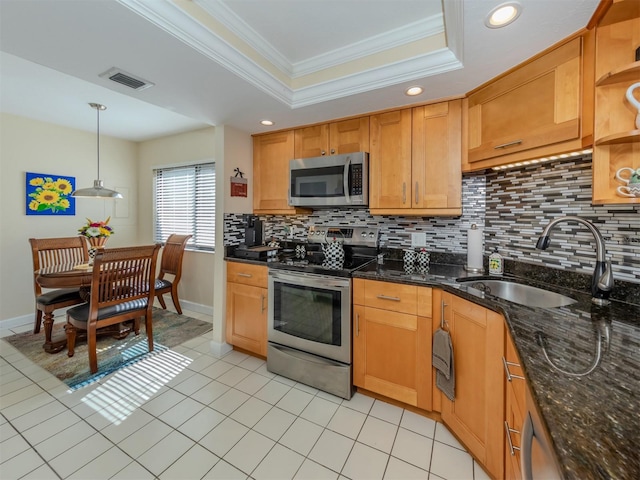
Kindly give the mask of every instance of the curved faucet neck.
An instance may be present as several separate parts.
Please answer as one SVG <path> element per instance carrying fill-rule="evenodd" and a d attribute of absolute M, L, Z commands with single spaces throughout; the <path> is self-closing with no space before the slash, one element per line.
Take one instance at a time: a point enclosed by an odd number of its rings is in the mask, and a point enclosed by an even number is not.
<path fill-rule="evenodd" d="M 543 250 L 549 247 L 550 241 L 549 234 L 553 227 L 562 222 L 575 222 L 584 225 L 590 230 L 594 237 L 596 242 L 596 254 L 597 258 L 592 279 L 592 301 L 599 305 L 605 305 L 609 303 L 608 297 L 614 285 L 613 274 L 610 263 L 606 259 L 605 244 L 604 239 L 601 233 L 594 224 L 580 217 L 574 216 L 564 216 L 553 220 L 546 226 L 535 247 Z"/>
<path fill-rule="evenodd" d="M 553 220 L 546 226 L 541 236 L 549 236 L 549 233 L 553 227 L 560 223 L 573 221 L 583 225 L 588 228 L 595 238 L 596 244 L 596 254 L 598 262 L 606 262 L 605 253 L 605 244 L 604 239 L 600 231 L 596 228 L 594 224 L 580 217 L 574 216 L 564 216 Z"/>

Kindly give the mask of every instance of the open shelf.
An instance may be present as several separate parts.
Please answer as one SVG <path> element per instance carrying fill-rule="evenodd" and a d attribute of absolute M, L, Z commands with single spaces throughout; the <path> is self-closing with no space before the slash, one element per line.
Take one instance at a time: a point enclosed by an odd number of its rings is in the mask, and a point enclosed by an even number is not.
<path fill-rule="evenodd" d="M 598 146 L 620 144 L 632 143 L 636 143 L 640 142 L 640 129 L 636 129 L 626 132 L 622 132 L 607 136 L 596 140 L 595 145 Z"/>
<path fill-rule="evenodd" d="M 597 80 L 596 86 L 602 86 L 625 82 L 635 82 L 640 81 L 640 60 L 616 69 L 607 73 Z"/>

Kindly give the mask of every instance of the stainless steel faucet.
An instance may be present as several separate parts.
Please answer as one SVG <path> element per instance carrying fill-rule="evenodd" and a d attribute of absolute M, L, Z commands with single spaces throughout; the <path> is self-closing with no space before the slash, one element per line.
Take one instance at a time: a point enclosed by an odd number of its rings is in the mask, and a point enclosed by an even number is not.
<path fill-rule="evenodd" d="M 610 261 L 606 260 L 605 242 L 601 233 L 594 224 L 580 217 L 574 216 L 565 216 L 553 220 L 546 226 L 536 245 L 537 249 L 544 250 L 548 248 L 550 244 L 550 230 L 559 223 L 566 222 L 576 222 L 585 226 L 590 230 L 594 237 L 596 242 L 596 254 L 597 258 L 592 280 L 592 302 L 598 305 L 606 305 L 610 303 L 608 299 L 610 293 L 614 285 L 614 279 Z"/>

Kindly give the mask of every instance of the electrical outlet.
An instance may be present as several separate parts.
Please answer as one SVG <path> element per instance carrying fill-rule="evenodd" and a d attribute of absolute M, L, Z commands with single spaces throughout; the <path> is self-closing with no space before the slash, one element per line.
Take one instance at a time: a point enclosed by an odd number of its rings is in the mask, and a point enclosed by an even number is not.
<path fill-rule="evenodd" d="M 426 246 L 426 233 L 422 232 L 413 232 L 415 233 L 411 233 L 411 244 L 412 248 L 418 247 L 422 247 Z"/>

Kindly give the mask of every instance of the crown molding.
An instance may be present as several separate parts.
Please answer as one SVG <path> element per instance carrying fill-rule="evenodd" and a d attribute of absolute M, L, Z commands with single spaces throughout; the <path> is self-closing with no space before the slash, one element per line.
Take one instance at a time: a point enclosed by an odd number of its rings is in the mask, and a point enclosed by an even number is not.
<path fill-rule="evenodd" d="M 295 63 L 291 62 L 223 2 L 219 0 L 193 0 L 193 2 L 221 23 L 267 60 L 288 76 L 295 79 L 381 52 L 442 33 L 444 30 L 443 15 L 439 14 L 412 23 L 371 37 L 347 46 Z"/>
<path fill-rule="evenodd" d="M 463 53 L 464 49 L 464 37 L 463 4 L 463 0 L 448 0 L 443 2 L 444 10 L 444 21 L 447 46 L 460 61 L 464 63 L 464 57 Z"/>
<path fill-rule="evenodd" d="M 253 29 L 240 17 L 224 3 L 219 0 L 191 0 L 197 5 L 210 15 L 216 19 L 264 58 L 290 78 L 293 74 L 293 67 L 287 58 L 283 55 L 265 39 Z"/>
<path fill-rule="evenodd" d="M 177 38 L 245 81 L 293 109 L 302 107 L 417 79 L 462 68 L 462 64 L 455 53 L 448 48 L 352 74 L 313 85 L 295 89 L 264 69 L 251 59 L 234 48 L 222 37 L 199 22 L 170 0 L 157 0 L 150 2 L 143 0 L 116 0 L 120 3 Z M 414 41 L 419 29 L 424 33 L 425 22 L 417 22 L 409 29 Z M 340 50 L 343 56 L 347 50 L 354 56 L 365 50 L 357 45 Z M 399 32 L 394 31 L 395 42 L 402 42 Z M 434 26 L 439 16 L 434 16 L 432 27 L 438 28 Z M 389 36 L 383 34 L 378 36 L 389 41 Z M 322 62 L 318 61 L 312 68 L 318 68 Z M 461 51 L 461 40 L 457 44 Z M 337 55 L 330 60 L 336 62 Z M 211 4 L 221 5 L 218 1 Z M 340 55 L 337 51 L 330 54 Z"/>
<path fill-rule="evenodd" d="M 253 61 L 230 46 L 223 38 L 200 23 L 175 4 L 169 0 L 157 0 L 150 2 L 143 0 L 115 0 L 166 31 L 205 56 L 267 94 L 287 105 L 291 105 L 292 99 L 292 91 L 290 87 L 260 67 Z"/>
<path fill-rule="evenodd" d="M 406 60 L 386 65 L 348 76 L 335 79 L 311 86 L 301 88 L 294 91 L 293 96 L 292 108 L 298 108 L 365 92 L 376 89 L 411 81 L 416 79 L 439 74 L 462 68 L 462 64 L 448 47 L 440 50 Z"/>
<path fill-rule="evenodd" d="M 403 45 L 439 34 L 444 31 L 443 18 L 441 14 L 386 32 L 382 33 L 333 51 L 296 63 L 293 68 L 293 78 L 297 78 L 356 60 L 371 55 L 386 51 Z"/>

